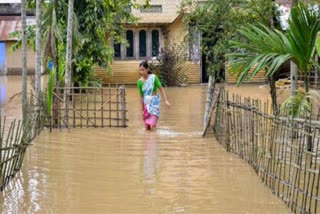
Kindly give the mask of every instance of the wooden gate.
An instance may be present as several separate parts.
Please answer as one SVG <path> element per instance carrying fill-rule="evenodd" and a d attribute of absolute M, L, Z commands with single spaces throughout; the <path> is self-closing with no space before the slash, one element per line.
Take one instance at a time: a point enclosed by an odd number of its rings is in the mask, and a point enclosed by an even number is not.
<path fill-rule="evenodd" d="M 53 106 L 53 114 L 51 122 L 53 127 L 59 128 L 66 127 L 88 127 L 127 127 L 126 92 L 124 85 L 110 85 L 107 87 L 59 87 L 55 88 Z M 65 97 L 66 90 L 68 90 L 67 97 Z M 67 103 L 64 101 L 67 100 Z"/>

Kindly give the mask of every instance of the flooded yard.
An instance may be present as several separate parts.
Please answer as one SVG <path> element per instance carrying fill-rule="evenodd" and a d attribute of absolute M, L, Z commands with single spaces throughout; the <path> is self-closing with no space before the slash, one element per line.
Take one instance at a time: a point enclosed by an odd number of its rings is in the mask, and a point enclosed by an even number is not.
<path fill-rule="evenodd" d="M 217 143 L 213 136 L 205 138 L 201 137 L 204 109 L 206 98 L 206 86 L 193 86 L 185 88 L 167 88 L 168 99 L 172 104 L 172 109 L 168 110 L 163 106 L 157 132 L 148 132 L 144 130 L 141 109 L 136 88 L 132 87 L 127 88 L 128 114 L 128 128 L 114 128 L 55 130 L 51 133 L 45 130 L 28 149 L 22 169 L 2 194 L 1 201 L 2 213 L 124 213 L 145 214 L 156 213 L 192 213 L 196 214 L 209 213 L 291 213 L 281 200 L 272 194 L 248 164 L 234 155 L 226 152 L 224 148 Z M 6 77 L 5 81 L 1 80 L 1 114 L 10 117 L 20 117 L 21 106 L 19 97 L 8 104 L 8 99 L 20 90 L 21 82 L 19 77 Z M 231 91 L 252 95 L 261 98 L 268 95 L 268 90 L 251 84 L 239 90 L 232 86 L 228 86 Z M 4 93 L 2 88 L 5 88 L 6 99 L 2 99 Z"/>

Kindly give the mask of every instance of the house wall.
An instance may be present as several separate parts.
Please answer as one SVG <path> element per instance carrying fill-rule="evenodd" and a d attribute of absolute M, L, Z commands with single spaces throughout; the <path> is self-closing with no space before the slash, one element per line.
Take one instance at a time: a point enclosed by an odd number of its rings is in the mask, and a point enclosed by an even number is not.
<path fill-rule="evenodd" d="M 105 69 L 98 67 L 95 68 L 95 77 L 103 81 L 103 83 L 108 84 L 108 83 L 115 84 L 115 83 L 122 84 L 136 84 L 138 79 L 139 79 L 139 71 L 138 67 L 140 62 L 139 60 L 122 61 L 118 60 L 120 61 L 114 61 L 112 65 L 111 66 L 112 73 L 108 74 Z"/>
<path fill-rule="evenodd" d="M 260 71 L 251 79 L 249 79 L 254 70 L 254 66 L 249 72 L 246 79 L 243 81 L 246 83 L 250 82 L 253 83 L 263 83 L 267 82 L 266 73 L 264 70 Z M 225 81 L 228 83 L 236 83 L 238 79 L 238 77 L 234 74 L 230 73 L 227 69 L 225 76 Z"/>
<path fill-rule="evenodd" d="M 95 73 L 97 78 L 101 79 L 106 84 L 110 83 L 129 84 L 136 84 L 139 74 L 138 66 L 141 60 L 142 59 L 137 58 L 133 60 L 121 59 L 115 59 L 111 66 L 112 73 L 108 74 L 103 68 L 97 67 L 95 69 Z M 169 36 L 172 40 L 174 42 L 182 45 L 186 35 L 187 35 L 187 30 L 186 30 L 181 17 L 173 23 L 167 26 L 169 32 Z M 188 83 L 195 84 L 200 83 L 200 63 L 187 62 L 187 69 Z M 140 29 L 144 29 L 147 31 L 153 29 L 160 29 L 156 25 L 152 26 L 148 26 L 138 25 L 137 27 L 127 28 L 133 30 L 137 35 Z M 165 40 L 165 36 L 161 35 L 160 38 L 160 46 L 163 47 L 168 42 Z M 135 46 L 139 45 L 138 40 L 138 36 L 135 40 Z M 122 52 L 125 52 L 125 48 L 123 48 Z M 146 46 L 150 47 L 151 43 Z M 162 34 L 162 32 L 159 33 Z"/>
<path fill-rule="evenodd" d="M 169 36 L 171 38 L 172 42 L 179 44 L 182 44 L 187 34 L 187 30 L 183 22 L 183 21 L 182 17 L 179 17 L 178 19 L 173 22 L 173 23 L 168 26 Z"/>
<path fill-rule="evenodd" d="M 101 79 L 103 83 L 108 84 L 108 83 L 115 84 L 136 84 L 138 79 L 140 78 L 138 64 L 139 66 L 140 61 L 130 60 L 132 61 L 114 61 L 112 65 L 111 64 L 112 73 L 108 74 L 105 69 L 98 67 L 95 68 L 95 74 L 96 78 Z M 188 83 L 192 84 L 196 84 L 200 83 L 199 64 L 195 64 L 191 62 L 188 62 L 186 71 L 187 73 L 188 79 Z"/>
<path fill-rule="evenodd" d="M 187 73 L 188 79 L 188 83 L 193 84 L 199 84 L 201 80 L 200 81 L 201 68 L 200 63 L 196 64 L 198 63 L 189 62 L 188 65 Z"/>
<path fill-rule="evenodd" d="M 6 45 L 6 62 L 7 74 L 10 75 L 16 75 L 21 74 L 22 68 L 22 53 L 21 49 L 19 49 L 13 52 L 14 51 L 10 50 L 11 46 L 15 43 L 11 41 L 7 41 L 5 47 Z M 27 55 L 27 65 L 28 71 L 29 73 L 33 73 L 35 69 L 35 52 L 29 47 L 28 46 Z"/>
<path fill-rule="evenodd" d="M 163 33 L 160 26 L 154 25 L 148 25 L 150 26 L 144 25 L 141 25 L 137 26 L 132 26 L 126 27 L 126 30 L 132 30 L 134 35 L 133 45 L 134 47 L 134 56 L 132 57 L 127 57 L 126 54 L 126 47 L 125 45 L 121 45 L 121 58 L 117 58 L 116 60 L 144 60 L 147 58 L 152 58 L 152 31 L 155 30 L 159 31 L 159 48 L 163 47 Z M 146 54 L 148 54 L 144 57 L 140 57 L 139 54 L 139 32 L 142 30 L 146 31 Z"/>
<path fill-rule="evenodd" d="M 188 32 L 188 30 L 183 22 L 183 19 L 181 15 L 177 20 L 170 25 L 168 26 L 169 36 L 170 40 L 171 38 L 171 42 L 173 42 L 177 44 L 186 45 L 186 51 L 188 51 L 188 44 L 184 42 Z M 188 83 L 193 84 L 199 84 L 201 80 L 200 78 L 201 74 L 201 66 L 200 62 L 195 62 L 189 61 L 187 65 L 187 69 Z"/>

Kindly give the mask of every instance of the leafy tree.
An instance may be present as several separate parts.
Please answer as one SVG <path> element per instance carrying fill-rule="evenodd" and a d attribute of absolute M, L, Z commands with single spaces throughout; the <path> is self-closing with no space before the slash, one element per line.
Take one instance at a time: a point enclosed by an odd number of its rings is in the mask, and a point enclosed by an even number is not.
<path fill-rule="evenodd" d="M 268 76 L 273 75 L 281 65 L 291 59 L 298 67 L 300 72 L 305 78 L 305 89 L 307 93 L 309 90 L 309 85 L 307 76 L 314 66 L 318 64 L 314 60 L 316 51 L 315 48 L 317 34 L 320 30 L 320 15 L 319 11 L 314 10 L 304 4 L 300 3 L 292 9 L 289 21 L 290 30 L 285 34 L 275 29 L 271 29 L 263 25 L 257 26 L 250 25 L 238 32 L 249 41 L 247 43 L 243 43 L 240 41 L 233 41 L 232 43 L 236 51 L 229 55 L 231 62 L 231 67 L 233 71 L 239 74 L 238 83 L 241 83 L 248 74 L 250 69 L 255 66 L 256 66 L 250 78 L 253 78 L 260 70 L 265 69 Z"/>
<path fill-rule="evenodd" d="M 216 81 L 223 78 L 225 72 L 226 58 L 226 54 L 231 51 L 229 40 L 233 39 L 245 42 L 243 41 L 246 39 L 242 37 L 237 30 L 249 22 L 260 22 L 277 27 L 280 26 L 278 21 L 276 18 L 276 9 L 274 1 L 270 0 L 254 0 L 242 1 L 236 0 L 214 1 L 207 1 L 203 3 L 195 5 L 193 0 L 185 0 L 182 6 L 183 13 L 187 7 L 191 12 L 186 14 L 185 18 L 185 22 L 191 30 L 195 30 L 200 31 L 202 35 L 201 44 L 201 52 L 205 57 L 208 64 L 208 69 L 209 79 L 207 100 L 205 122 L 211 105 Z M 193 42 L 193 38 L 188 37 L 187 40 Z"/>
<path fill-rule="evenodd" d="M 106 0 L 102 1 L 90 0 L 78 0 L 74 2 L 74 18 L 72 53 L 73 51 L 72 61 L 73 81 L 79 82 L 86 84 L 93 80 L 93 69 L 96 64 L 110 71 L 110 64 L 113 58 L 113 53 L 112 40 L 119 43 L 126 43 L 124 36 L 124 24 L 129 23 L 134 24 L 137 20 L 131 12 L 130 8 L 142 7 L 134 0 Z M 49 0 L 43 1 L 42 34 L 42 42 L 45 51 L 43 56 L 44 64 L 49 59 L 53 60 L 56 70 L 56 80 L 64 76 L 66 47 L 68 0 Z M 34 44 L 34 28 L 28 27 L 27 35 L 29 44 Z M 28 6 L 35 9 L 35 0 L 28 0 Z M 148 5 L 149 0 L 145 0 L 145 5 Z M 22 43 L 19 40 L 15 47 Z"/>
<path fill-rule="evenodd" d="M 139 5 L 135 1 L 127 0 L 110 0 L 106 1 L 86 0 L 79 0 L 75 2 L 75 9 L 74 9 L 79 21 L 79 30 L 82 36 L 81 43 L 81 47 L 75 57 L 74 65 L 74 80 L 78 82 L 87 83 L 92 79 L 94 64 L 104 68 L 108 71 L 111 71 L 109 66 L 113 58 L 113 51 L 112 40 L 119 43 L 125 43 L 124 36 L 124 28 L 123 24 L 128 23 L 135 23 L 137 19 L 131 14 L 131 8 L 137 8 Z"/>
<path fill-rule="evenodd" d="M 207 1 L 201 4 L 194 5 L 194 1 L 190 0 L 187 0 L 183 3 L 182 8 L 192 8 L 190 13 L 186 14 L 185 19 L 185 23 L 190 26 L 195 26 L 197 30 L 202 33 L 201 48 L 202 54 L 205 55 L 209 64 L 209 74 L 213 73 L 222 75 L 224 72 L 226 59 L 225 56 L 230 50 L 229 40 L 234 39 L 244 40 L 243 39 L 237 30 L 249 22 L 260 22 L 267 25 L 271 22 L 275 27 L 280 27 L 279 22 L 276 18 L 276 8 L 274 2 L 271 0 L 258 0 L 240 1 L 236 0 L 216 1 Z M 186 38 L 191 42 L 195 38 Z"/>
<path fill-rule="evenodd" d="M 187 84 L 187 78 L 188 80 L 187 71 L 187 53 L 185 45 L 181 45 L 180 43 L 176 43 L 171 39 L 167 37 L 166 43 L 162 49 L 158 58 L 155 62 L 151 61 L 150 66 L 151 70 L 155 70 L 156 71 L 163 86 L 179 86 Z"/>

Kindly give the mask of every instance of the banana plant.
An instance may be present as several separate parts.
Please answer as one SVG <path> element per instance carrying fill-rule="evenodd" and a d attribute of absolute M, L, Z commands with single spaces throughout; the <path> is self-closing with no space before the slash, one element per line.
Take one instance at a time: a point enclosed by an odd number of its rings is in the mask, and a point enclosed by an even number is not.
<path fill-rule="evenodd" d="M 48 82 L 48 86 L 46 96 L 47 112 L 49 116 L 50 119 L 52 116 L 53 97 L 54 90 L 55 84 L 55 70 L 53 69 L 51 69 L 49 76 Z"/>
<path fill-rule="evenodd" d="M 318 56 L 319 58 L 320 54 L 320 33 L 317 34 L 316 44 L 316 48 Z"/>
<path fill-rule="evenodd" d="M 315 102 L 317 104 L 319 104 L 320 96 L 319 92 L 315 90 L 310 90 L 309 92 L 301 91 L 297 91 L 297 93 L 295 96 L 291 96 L 282 104 L 281 109 L 283 111 L 296 118 L 303 115 L 304 114 L 308 116 L 311 116 L 312 111 L 311 100 Z"/>

